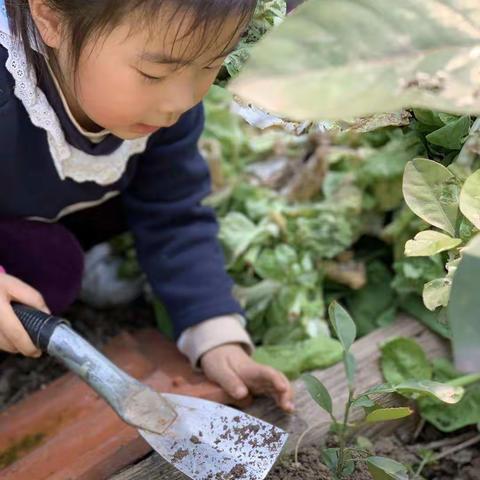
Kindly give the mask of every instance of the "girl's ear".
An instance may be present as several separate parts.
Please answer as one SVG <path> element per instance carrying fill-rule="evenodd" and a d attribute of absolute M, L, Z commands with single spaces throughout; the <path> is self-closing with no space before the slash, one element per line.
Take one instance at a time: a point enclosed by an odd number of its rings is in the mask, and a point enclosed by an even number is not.
<path fill-rule="evenodd" d="M 52 9 L 44 0 L 29 0 L 30 9 L 32 17 L 44 43 L 50 48 L 57 49 L 60 47 L 62 39 L 61 20 L 59 14 Z"/>

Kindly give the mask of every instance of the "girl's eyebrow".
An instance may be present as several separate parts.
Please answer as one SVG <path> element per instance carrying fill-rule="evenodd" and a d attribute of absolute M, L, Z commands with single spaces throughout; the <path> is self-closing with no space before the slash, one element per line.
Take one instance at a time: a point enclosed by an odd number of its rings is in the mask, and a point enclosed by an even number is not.
<path fill-rule="evenodd" d="M 187 61 L 184 59 L 172 57 L 162 52 L 144 52 L 138 56 L 140 61 L 144 61 L 152 63 L 165 64 L 169 64 L 186 65 L 192 63 L 191 61 Z M 209 64 L 219 59 L 227 56 L 236 50 L 237 46 L 237 45 L 229 49 L 222 52 L 217 56 L 210 60 Z"/>

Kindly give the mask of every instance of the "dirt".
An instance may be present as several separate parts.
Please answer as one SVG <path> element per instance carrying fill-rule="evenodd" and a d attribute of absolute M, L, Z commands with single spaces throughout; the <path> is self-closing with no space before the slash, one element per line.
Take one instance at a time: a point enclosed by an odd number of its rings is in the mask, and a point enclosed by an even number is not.
<path fill-rule="evenodd" d="M 414 441 L 393 436 L 380 438 L 375 442 L 372 454 L 391 458 L 411 468 L 411 471 L 416 472 L 422 460 L 422 453 L 429 450 L 438 455 L 452 449 L 477 436 L 479 432 L 472 428 L 446 435 L 430 426 L 426 426 L 420 436 Z M 480 480 L 480 443 L 455 451 L 438 461 L 427 465 L 421 470 L 421 477 L 416 477 L 411 473 L 409 478 L 413 479 L 438 480 Z M 293 455 L 283 458 L 277 463 L 268 476 L 266 480 L 333 480 L 331 473 L 321 460 L 320 453 L 320 447 L 310 447 L 300 450 L 297 464 Z M 353 480 L 372 480 L 365 463 L 357 463 L 357 468 L 354 474 L 347 478 Z M 327 447 L 336 446 L 329 439 Z"/>
<path fill-rule="evenodd" d="M 274 467 L 267 477 L 267 480 L 332 480 L 334 479 L 329 470 L 321 461 L 319 449 L 314 447 L 310 447 L 299 452 L 297 464 L 293 455 L 283 459 L 278 463 Z M 352 480 L 372 480 L 364 464 L 359 464 L 355 473 L 348 478 Z"/>
<path fill-rule="evenodd" d="M 90 342 L 98 348 L 105 344 L 107 340 L 113 337 L 123 330 L 134 331 L 146 327 L 155 327 L 155 321 L 152 308 L 141 299 L 127 308 L 118 308 L 100 311 L 91 308 L 81 303 L 77 303 L 63 316 L 71 322 L 74 329 L 84 336 Z M 66 372 L 65 368 L 52 358 L 45 354 L 39 359 L 33 359 L 11 354 L 0 352 L 0 411 L 19 401 L 32 392 L 42 388 L 51 381 L 59 377 Z"/>

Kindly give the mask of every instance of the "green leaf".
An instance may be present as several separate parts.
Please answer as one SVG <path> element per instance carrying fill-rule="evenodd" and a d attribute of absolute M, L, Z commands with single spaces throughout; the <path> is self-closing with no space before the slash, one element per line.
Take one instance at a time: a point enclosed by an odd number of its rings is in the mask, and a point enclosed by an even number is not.
<path fill-rule="evenodd" d="M 470 425 L 476 425 L 480 420 L 480 384 L 477 383 L 468 387 L 463 398 L 457 404 L 447 405 L 437 400 L 428 398 L 419 399 L 418 403 L 420 412 L 423 418 L 434 425 L 435 427 L 444 432 L 453 432 Z M 434 379 L 438 381 L 445 382 L 451 381 L 462 377 L 461 373 L 457 371 L 449 361 L 445 359 L 437 359 L 434 363 Z"/>
<path fill-rule="evenodd" d="M 376 456 L 367 458 L 367 463 L 368 469 L 374 480 L 408 480 L 408 472 L 405 466 L 393 460 L 383 457 Z"/>
<path fill-rule="evenodd" d="M 430 399 L 420 399 L 418 403 L 421 416 L 442 432 L 453 432 L 470 425 L 474 425 L 480 422 L 480 386 L 475 386 L 466 390 L 465 395 L 459 403 L 451 405 L 445 405 L 444 403 Z"/>
<path fill-rule="evenodd" d="M 450 0 L 430 0 L 426 3 L 415 0 L 336 0 L 310 0 L 296 10 L 253 49 L 251 60 L 231 88 L 237 94 L 265 109 L 296 120 L 341 119 L 399 110 L 405 107 L 418 107 L 463 114 L 480 114 L 480 99 L 477 94 L 478 84 L 476 74 L 480 64 L 480 58 L 477 53 L 480 27 L 479 5 L 473 2 Z"/>
<path fill-rule="evenodd" d="M 327 448 L 321 450 L 321 454 L 323 461 L 328 468 L 333 472 L 336 470 L 338 462 L 339 450 L 338 448 Z"/>
<path fill-rule="evenodd" d="M 460 401 L 464 394 L 464 389 L 461 387 L 457 387 L 429 380 L 421 380 L 417 381 L 411 380 L 394 386 L 395 391 L 401 394 L 413 394 L 416 396 L 427 396 L 438 399 L 447 404 L 454 404 Z"/>
<path fill-rule="evenodd" d="M 330 395 L 328 391 L 324 385 L 317 378 L 310 374 L 304 374 L 302 378 L 310 395 L 321 408 L 331 415 L 333 414 L 332 405 L 332 400 Z"/>
<path fill-rule="evenodd" d="M 380 363 L 383 375 L 387 382 L 394 384 L 402 383 L 408 380 L 430 380 L 432 377 L 432 368 L 423 350 L 414 339 L 403 337 L 397 337 L 385 343 L 381 346 L 381 354 Z"/>
<path fill-rule="evenodd" d="M 414 213 L 427 222 L 445 231 L 452 236 L 455 236 L 455 228 L 458 216 L 458 200 L 459 190 L 454 175 L 442 165 L 432 160 L 418 158 L 408 163 L 405 170 L 403 185 L 403 190 L 406 203 Z"/>
<path fill-rule="evenodd" d="M 356 326 L 349 314 L 341 305 L 336 302 L 332 302 L 329 307 L 329 317 L 335 333 L 347 353 L 356 338 Z"/>
<path fill-rule="evenodd" d="M 344 363 L 346 375 L 350 388 L 353 388 L 355 380 L 355 375 L 357 366 L 355 357 L 350 352 L 346 352 L 344 356 Z"/>
<path fill-rule="evenodd" d="M 260 242 L 267 238 L 274 236 L 278 233 L 277 227 L 272 224 L 255 225 L 250 219 L 243 214 L 238 212 L 231 212 L 221 220 L 221 228 L 219 237 L 227 252 L 231 264 L 236 260 L 255 242 Z"/>
<path fill-rule="evenodd" d="M 448 317 L 452 335 L 452 340 L 456 367 L 467 373 L 474 373 L 478 371 L 480 363 L 480 359 L 478 355 L 480 342 L 479 314 L 480 308 L 480 297 L 478 289 L 480 266 L 480 235 L 476 235 L 463 251 L 463 257 L 458 266 L 455 273 L 448 308 Z"/>
<path fill-rule="evenodd" d="M 413 240 L 408 241 L 405 246 L 405 256 L 430 256 L 445 251 L 453 249 L 462 243 L 462 240 L 458 238 L 453 238 L 440 232 L 431 230 L 427 230 L 418 233 Z"/>
<path fill-rule="evenodd" d="M 413 410 L 408 407 L 395 407 L 391 408 L 382 408 L 374 410 L 366 416 L 365 420 L 370 423 L 387 421 L 400 419 L 409 416 L 413 413 Z"/>
<path fill-rule="evenodd" d="M 368 396 L 360 396 L 352 402 L 352 407 L 355 408 L 370 408 L 376 406 L 375 402 L 368 398 Z"/>
<path fill-rule="evenodd" d="M 337 340 L 323 335 L 319 335 L 321 336 L 303 341 L 297 341 L 292 344 L 259 346 L 254 353 L 254 359 L 261 364 L 269 365 L 281 371 L 291 379 L 297 378 L 303 372 L 327 367 L 336 363 L 342 359 L 343 347 Z"/>
<path fill-rule="evenodd" d="M 452 282 L 449 278 L 438 278 L 440 279 L 435 279 L 425 284 L 423 292 L 423 300 L 425 305 L 430 311 L 434 311 L 439 307 L 447 307 L 450 295 Z"/>
<path fill-rule="evenodd" d="M 470 126 L 470 116 L 464 116 L 448 123 L 441 128 L 427 135 L 426 138 L 429 142 L 435 145 L 454 150 L 460 150 L 469 132 Z"/>
<path fill-rule="evenodd" d="M 463 214 L 476 228 L 480 228 L 480 170 L 477 170 L 467 178 L 461 190 L 460 197 L 460 209 Z"/>

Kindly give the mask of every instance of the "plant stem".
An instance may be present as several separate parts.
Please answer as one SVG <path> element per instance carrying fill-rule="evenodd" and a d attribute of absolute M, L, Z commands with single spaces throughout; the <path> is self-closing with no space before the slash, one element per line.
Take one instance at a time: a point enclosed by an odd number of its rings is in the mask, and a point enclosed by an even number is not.
<path fill-rule="evenodd" d="M 470 374 L 455 379 L 448 382 L 447 383 L 448 385 L 453 386 L 460 387 L 464 387 L 480 381 L 480 374 Z"/>
<path fill-rule="evenodd" d="M 346 436 L 348 425 L 349 416 L 354 394 L 353 390 L 351 387 L 349 390 L 349 396 L 347 402 L 345 406 L 345 412 L 344 417 L 343 424 L 340 431 L 339 446 L 339 454 L 337 466 L 336 471 L 336 475 L 338 478 L 342 478 L 342 473 L 344 469 L 345 458 L 346 442 Z"/>
<path fill-rule="evenodd" d="M 461 443 L 439 454 L 434 456 L 431 460 L 433 461 L 431 462 L 436 462 L 459 451 L 474 445 L 478 443 L 480 443 L 480 435 L 476 435 L 468 440 Z"/>

